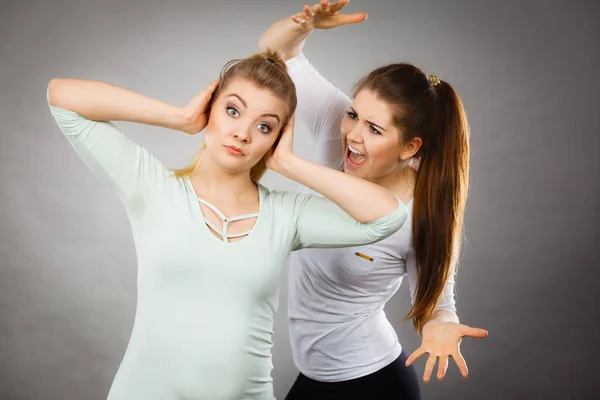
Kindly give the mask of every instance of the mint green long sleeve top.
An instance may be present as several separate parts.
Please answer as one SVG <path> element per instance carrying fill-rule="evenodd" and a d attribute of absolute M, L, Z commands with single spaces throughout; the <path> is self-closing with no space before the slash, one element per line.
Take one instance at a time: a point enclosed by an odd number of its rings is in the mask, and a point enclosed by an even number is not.
<path fill-rule="evenodd" d="M 178 178 L 148 151 L 126 137 L 113 123 L 89 120 L 72 111 L 50 106 L 51 113 L 68 141 L 91 170 L 124 203 L 131 225 L 137 258 L 137 303 L 134 325 L 127 349 L 108 394 L 108 400 L 178 400 L 273 399 L 271 350 L 274 318 L 277 308 L 281 273 L 289 253 L 300 248 L 352 246 L 376 242 L 396 232 L 405 223 L 407 212 L 401 201 L 391 214 L 369 223 L 359 223 L 332 202 L 322 196 L 273 191 L 258 183 L 260 204 L 255 226 L 245 238 L 230 242 L 216 237 L 205 222 L 196 193 L 189 178 Z"/>

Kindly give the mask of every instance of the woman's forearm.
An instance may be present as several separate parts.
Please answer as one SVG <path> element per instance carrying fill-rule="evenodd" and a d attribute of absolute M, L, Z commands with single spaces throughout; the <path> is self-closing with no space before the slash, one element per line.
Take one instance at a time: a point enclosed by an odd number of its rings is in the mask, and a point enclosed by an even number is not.
<path fill-rule="evenodd" d="M 294 155 L 282 161 L 279 171 L 282 175 L 299 183 L 323 195 L 335 203 L 358 222 L 365 223 L 371 222 L 390 214 L 399 207 L 398 199 L 390 191 L 380 186 L 367 181 L 315 163 Z"/>
<path fill-rule="evenodd" d="M 286 61 L 298 55 L 302 50 L 305 41 L 312 31 L 308 31 L 303 29 L 288 16 L 272 24 L 259 38 L 259 47 L 260 51 L 264 51 L 269 48 L 279 52 Z"/>
<path fill-rule="evenodd" d="M 103 82 L 77 79 L 56 79 L 51 80 L 48 86 L 48 101 L 50 105 L 75 112 L 88 119 L 100 121 L 127 121 L 159 126 L 175 130 L 179 130 L 184 126 L 186 119 L 183 109 L 117 86 Z"/>

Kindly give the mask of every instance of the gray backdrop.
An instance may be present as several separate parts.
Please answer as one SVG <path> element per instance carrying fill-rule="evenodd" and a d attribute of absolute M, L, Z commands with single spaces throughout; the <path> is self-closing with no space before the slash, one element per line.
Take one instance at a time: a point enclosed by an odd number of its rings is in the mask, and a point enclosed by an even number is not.
<path fill-rule="evenodd" d="M 444 1 L 353 0 L 347 10 L 370 12 L 364 24 L 314 34 L 304 52 L 323 75 L 348 92 L 355 81 L 371 69 L 390 62 L 410 61 L 454 84 L 464 100 L 472 129 L 471 191 L 466 214 L 467 245 L 459 273 L 457 302 L 462 322 L 490 330 L 489 339 L 464 341 L 462 347 L 472 375 L 465 381 L 452 363 L 446 381 L 423 384 L 424 399 L 591 399 L 598 390 L 598 311 L 594 291 L 598 289 L 599 201 L 600 99 L 598 2 L 442 0 Z M 272 21 L 301 9 L 301 0 L 224 1 L 92 0 L 52 1 L 2 1 L 0 5 L 0 319 L 0 398 L 8 400 L 104 399 L 123 354 L 132 326 L 136 293 L 136 262 L 129 225 L 120 203 L 93 177 L 60 134 L 47 110 L 45 89 L 51 77 L 75 77 L 105 80 L 181 106 L 217 74 L 226 61 L 254 53 L 259 35 Z M 132 124 L 120 124 L 129 135 L 174 168 L 186 164 L 199 145 L 201 137 Z M 297 373 L 291 359 L 287 335 L 285 301 L 287 283 L 284 277 L 276 326 L 273 373 L 277 397 L 282 399 Z M 401 323 L 410 303 L 405 285 L 386 308 L 408 353 L 420 345 L 410 323 Z M 310 157 L 311 145 L 301 124 L 297 129 L 297 152 Z M 274 188 L 295 189 L 295 184 L 269 173 L 263 182 Z M 424 358 L 415 364 L 421 376 Z"/>

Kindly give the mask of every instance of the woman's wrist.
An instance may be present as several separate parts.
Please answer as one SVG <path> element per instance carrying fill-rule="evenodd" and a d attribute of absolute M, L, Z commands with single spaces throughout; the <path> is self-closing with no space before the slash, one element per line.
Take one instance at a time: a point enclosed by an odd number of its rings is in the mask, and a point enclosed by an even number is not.
<path fill-rule="evenodd" d="M 296 56 L 302 51 L 306 38 L 311 34 L 314 29 L 307 30 L 302 28 L 289 17 L 287 17 L 276 22 L 263 33 L 259 39 L 259 47 L 260 51 L 265 51 L 270 48 L 280 53 L 285 62 L 286 61 Z"/>
<path fill-rule="evenodd" d="M 300 167 L 302 162 L 302 158 L 298 156 L 294 153 L 290 153 L 284 157 L 280 157 L 277 161 L 277 168 L 276 172 L 285 177 L 294 181 L 296 177 L 294 172 L 297 172 L 298 168 Z"/>
<path fill-rule="evenodd" d="M 431 318 L 424 323 L 423 328 L 423 333 L 429 327 L 448 322 L 454 322 L 458 323 L 459 321 L 457 314 L 455 312 L 443 310 L 437 310 L 432 314 Z"/>
<path fill-rule="evenodd" d="M 171 129 L 188 133 L 197 133 L 195 132 L 190 132 L 194 124 L 194 113 L 182 107 L 174 107 L 169 110 L 167 121 L 168 121 L 169 127 Z"/>
<path fill-rule="evenodd" d="M 147 110 L 152 112 L 152 116 L 149 115 L 149 119 L 145 121 L 136 121 L 162 127 L 173 130 L 185 132 L 191 129 L 193 122 L 193 114 L 184 107 L 180 107 L 165 103 L 159 102 L 160 103 L 155 103 L 153 109 Z"/>

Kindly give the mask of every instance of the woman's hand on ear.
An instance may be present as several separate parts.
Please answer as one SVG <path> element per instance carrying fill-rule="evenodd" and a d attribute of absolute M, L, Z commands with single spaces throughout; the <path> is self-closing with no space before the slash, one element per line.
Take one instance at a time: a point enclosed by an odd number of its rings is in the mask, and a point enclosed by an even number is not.
<path fill-rule="evenodd" d="M 183 109 L 183 121 L 181 131 L 185 132 L 191 135 L 198 133 L 205 129 L 208 123 L 212 102 L 211 101 L 219 83 L 219 78 L 208 85 L 194 97 L 190 101 Z"/>
<path fill-rule="evenodd" d="M 267 168 L 279 173 L 281 173 L 281 169 L 282 163 L 289 158 L 294 156 L 293 149 L 294 124 L 295 120 L 295 115 L 292 115 L 284 128 L 282 133 L 273 149 L 270 150 L 265 157 L 265 161 Z"/>

